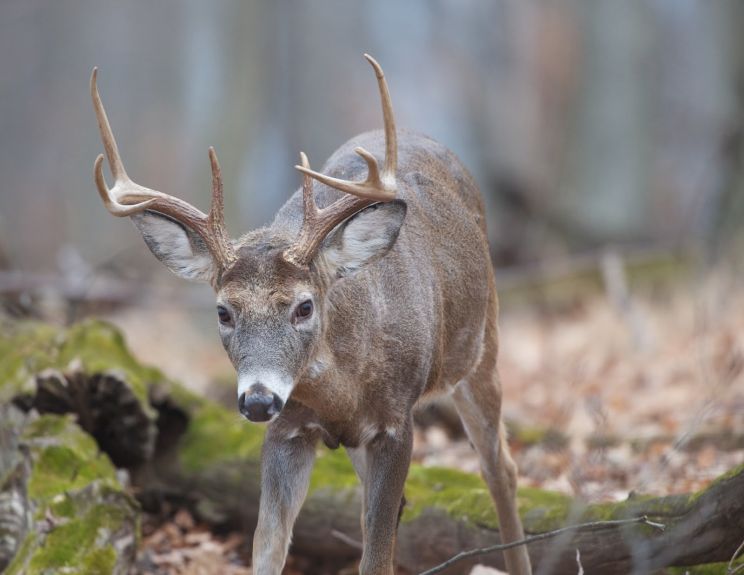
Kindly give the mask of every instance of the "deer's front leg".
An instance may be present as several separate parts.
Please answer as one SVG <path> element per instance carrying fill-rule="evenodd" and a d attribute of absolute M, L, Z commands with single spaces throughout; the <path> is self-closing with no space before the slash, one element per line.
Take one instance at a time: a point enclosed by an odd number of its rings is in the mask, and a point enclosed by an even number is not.
<path fill-rule="evenodd" d="M 364 521 L 364 547 L 360 571 L 361 575 L 392 575 L 395 538 L 404 486 L 410 464 L 412 445 L 412 424 L 409 420 L 403 428 L 385 430 L 366 446 L 364 490 L 366 496 Z"/>
<path fill-rule="evenodd" d="M 253 575 L 280 575 L 287 555 L 293 526 L 307 493 L 310 475 L 315 457 L 315 437 L 307 435 L 297 436 L 278 425 L 269 425 L 262 451 L 261 478 L 261 492 L 258 522 L 253 541 Z"/>

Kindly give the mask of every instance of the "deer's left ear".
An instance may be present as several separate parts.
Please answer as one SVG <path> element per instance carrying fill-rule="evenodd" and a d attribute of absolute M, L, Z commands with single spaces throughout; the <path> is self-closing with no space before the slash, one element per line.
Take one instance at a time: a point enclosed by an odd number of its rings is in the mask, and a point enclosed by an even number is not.
<path fill-rule="evenodd" d="M 384 203 L 373 204 L 348 219 L 336 228 L 321 249 L 316 264 L 322 267 L 332 277 L 341 277 L 352 273 L 384 256 L 393 246 L 397 238 L 407 210 L 406 203 L 400 199 Z"/>

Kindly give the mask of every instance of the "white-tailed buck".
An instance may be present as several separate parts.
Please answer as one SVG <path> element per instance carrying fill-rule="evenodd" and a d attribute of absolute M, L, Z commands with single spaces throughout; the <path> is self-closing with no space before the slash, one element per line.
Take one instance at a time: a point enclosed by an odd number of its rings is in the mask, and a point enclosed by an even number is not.
<path fill-rule="evenodd" d="M 154 255 L 180 277 L 210 282 L 216 292 L 220 338 L 237 372 L 238 408 L 251 422 L 269 422 L 263 450 L 260 511 L 253 547 L 253 572 L 257 575 L 279 575 L 285 561 L 294 523 L 306 494 L 317 442 L 345 447 L 363 484 L 362 530 L 364 547 L 360 570 L 364 574 L 393 574 L 394 541 L 412 449 L 412 410 L 420 397 L 441 392 L 451 393 L 469 436 L 480 457 L 483 474 L 497 507 L 504 542 L 524 536 L 515 503 L 516 469 L 508 450 L 501 417 L 501 388 L 496 366 L 498 349 L 497 298 L 487 241 L 483 201 L 473 178 L 455 156 L 443 146 L 423 135 L 396 130 L 390 97 L 382 69 L 373 58 L 366 56 L 377 76 L 385 129 L 359 135 L 341 146 L 318 172 L 311 170 L 303 153 L 298 168 L 304 175 L 303 187 L 281 208 L 271 224 L 233 240 L 224 229 L 221 173 L 214 150 L 209 150 L 212 172 L 212 206 L 207 215 L 184 201 L 133 183 L 126 173 L 97 90 L 95 69 L 91 79 L 91 92 L 105 151 L 116 184 L 108 189 L 103 176 L 103 155 L 95 161 L 95 181 L 106 208 L 115 216 L 130 216 Z M 518 547 L 505 552 L 509 573 L 523 575 L 531 572 L 526 548 Z"/>

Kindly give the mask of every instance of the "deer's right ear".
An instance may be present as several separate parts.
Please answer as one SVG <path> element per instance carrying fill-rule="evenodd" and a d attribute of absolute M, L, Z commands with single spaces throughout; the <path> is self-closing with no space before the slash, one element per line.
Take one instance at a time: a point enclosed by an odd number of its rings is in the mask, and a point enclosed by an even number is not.
<path fill-rule="evenodd" d="M 362 210 L 338 226 L 334 231 L 321 251 L 323 256 L 321 265 L 325 273 L 331 276 L 340 277 L 351 274 L 382 257 L 391 249 L 397 238 L 405 217 L 407 209 L 406 203 L 398 199 L 389 202 L 374 204 Z"/>
<path fill-rule="evenodd" d="M 175 274 L 182 278 L 195 281 L 211 282 L 216 272 L 216 266 L 210 253 L 201 237 L 174 220 L 161 214 L 149 211 L 130 216 L 134 224 L 140 231 L 146 244 L 154 255 Z"/>

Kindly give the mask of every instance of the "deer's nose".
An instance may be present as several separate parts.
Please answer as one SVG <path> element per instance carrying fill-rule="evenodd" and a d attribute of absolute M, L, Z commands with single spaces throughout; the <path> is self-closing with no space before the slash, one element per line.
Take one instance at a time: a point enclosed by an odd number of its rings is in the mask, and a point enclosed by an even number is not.
<path fill-rule="evenodd" d="M 261 386 L 255 386 L 241 394 L 238 401 L 239 412 L 252 422 L 266 422 L 280 412 L 283 407 L 283 401 L 274 393 L 270 392 Z M 255 389 L 259 387 L 264 389 Z"/>

